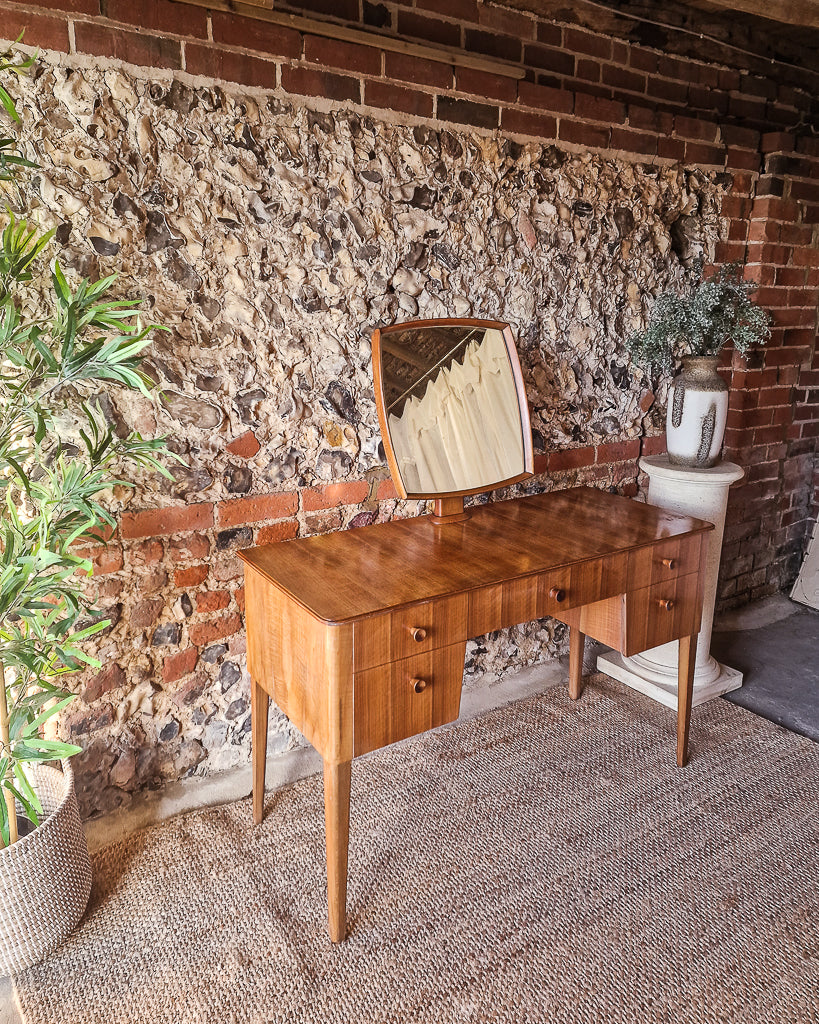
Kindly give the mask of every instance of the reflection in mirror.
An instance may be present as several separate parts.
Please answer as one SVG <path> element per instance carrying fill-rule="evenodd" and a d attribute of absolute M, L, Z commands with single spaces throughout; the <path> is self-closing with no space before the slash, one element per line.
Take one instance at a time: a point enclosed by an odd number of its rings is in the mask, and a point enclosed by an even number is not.
<path fill-rule="evenodd" d="M 475 492 L 489 489 L 531 473 L 531 436 L 519 365 L 508 325 L 487 321 L 417 321 L 376 332 L 374 343 L 379 410 L 389 459 L 400 492 L 407 496 L 428 496 Z"/>

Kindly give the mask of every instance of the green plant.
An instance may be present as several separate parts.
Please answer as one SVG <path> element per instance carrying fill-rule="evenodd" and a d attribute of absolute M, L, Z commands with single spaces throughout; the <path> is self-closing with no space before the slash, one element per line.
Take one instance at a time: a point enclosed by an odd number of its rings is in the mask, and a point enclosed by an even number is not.
<path fill-rule="evenodd" d="M 53 237 L 7 211 L 0 241 L 0 501 L 3 509 L 0 539 L 0 711 L 0 846 L 16 839 L 15 796 L 35 826 L 43 809 L 25 771 L 25 764 L 68 756 L 80 748 L 43 735 L 43 726 L 73 699 L 60 685 L 62 676 L 84 665 L 100 665 L 82 648 L 85 641 L 108 624 L 89 605 L 83 582 L 93 568 L 77 546 L 97 539 L 115 521 L 102 502 L 103 492 L 119 482 L 114 472 L 125 458 L 168 475 L 155 456 L 165 441 L 143 438 L 137 433 L 118 439 L 92 400 L 82 400 L 88 386 L 112 385 L 146 392 L 150 382 L 139 369 L 140 357 L 157 325 L 140 325 L 137 300 L 114 300 L 109 296 L 116 276 L 71 287 L 56 260 L 51 263 L 50 291 L 31 286 L 36 264 Z M 0 139 L 0 173 L 22 190 L 21 176 L 31 164 L 20 155 L 15 139 Z M 0 69 L 20 74 L 31 62 L 16 63 L 8 52 L 0 58 Z M 0 101 L 12 118 L 17 116 L 8 93 L 0 86 Z M 84 626 L 81 618 L 89 613 L 98 620 Z"/>
<path fill-rule="evenodd" d="M 750 296 L 756 289 L 756 284 L 743 280 L 741 264 L 731 264 L 720 267 L 715 276 L 703 280 L 700 265 L 695 272 L 697 280 L 686 294 L 666 290 L 656 300 L 644 330 L 632 333 L 626 340 L 626 347 L 636 363 L 658 371 L 669 371 L 685 356 L 717 355 L 729 341 L 743 355 L 752 347 L 763 344 L 770 336 L 771 319 L 768 312 L 753 302 Z"/>

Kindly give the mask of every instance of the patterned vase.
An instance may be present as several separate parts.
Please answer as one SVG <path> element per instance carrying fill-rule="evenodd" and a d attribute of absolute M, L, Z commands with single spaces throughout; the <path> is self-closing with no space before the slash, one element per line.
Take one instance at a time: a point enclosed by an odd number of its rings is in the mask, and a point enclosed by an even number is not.
<path fill-rule="evenodd" d="M 673 381 L 669 392 L 666 429 L 668 458 L 671 463 L 698 468 L 707 468 L 719 463 L 726 422 L 728 406 L 728 385 L 716 371 L 719 356 L 691 356 L 683 358 L 681 369 Z"/>

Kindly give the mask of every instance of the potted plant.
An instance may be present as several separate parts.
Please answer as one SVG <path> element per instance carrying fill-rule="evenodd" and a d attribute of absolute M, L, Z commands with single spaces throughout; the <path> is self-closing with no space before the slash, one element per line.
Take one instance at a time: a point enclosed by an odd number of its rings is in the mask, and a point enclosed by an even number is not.
<path fill-rule="evenodd" d="M 719 461 L 728 410 L 728 385 L 716 370 L 720 352 L 729 341 L 743 356 L 752 347 L 763 344 L 770 336 L 770 315 L 750 299 L 757 286 L 743 279 L 741 264 L 721 266 L 714 276 L 704 280 L 700 263 L 695 269 L 694 283 L 683 293 L 664 291 L 655 302 L 644 330 L 631 333 L 625 344 L 635 362 L 656 371 L 667 372 L 679 367 L 669 390 L 666 430 L 668 459 L 671 463 L 701 468 L 713 466 Z"/>
<path fill-rule="evenodd" d="M 0 534 L 0 974 L 12 974 L 47 955 L 74 927 L 84 911 L 90 891 L 91 871 L 68 758 L 79 749 L 45 732 L 73 696 L 60 685 L 65 674 L 98 663 L 83 650 L 83 642 L 107 625 L 90 607 L 83 584 L 93 567 L 77 548 L 116 524 L 100 498 L 116 482 L 113 473 L 125 457 L 165 473 L 155 455 L 163 440 L 145 440 L 137 434 L 118 439 L 92 401 L 82 401 L 88 386 L 112 385 L 146 390 L 148 382 L 139 369 L 140 356 L 155 325 L 141 326 L 135 301 L 110 299 L 114 277 L 70 286 L 56 260 L 51 265 L 51 296 L 28 284 L 52 237 L 7 210 L 0 240 L 0 503 L 3 507 Z M 15 138 L 0 138 L 0 181 L 24 202 L 24 173 L 32 165 L 20 155 Z M 9 52 L 0 56 L 0 71 L 23 73 L 33 60 L 19 61 Z M 9 93 L 0 86 L 0 102 L 13 121 L 18 117 Z"/>

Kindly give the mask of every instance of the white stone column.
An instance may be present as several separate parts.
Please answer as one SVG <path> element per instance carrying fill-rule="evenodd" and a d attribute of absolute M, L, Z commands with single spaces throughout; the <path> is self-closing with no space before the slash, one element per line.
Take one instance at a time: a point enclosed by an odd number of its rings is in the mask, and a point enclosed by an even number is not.
<path fill-rule="evenodd" d="M 743 477 L 744 469 L 730 462 L 722 462 L 711 468 L 699 469 L 674 465 L 664 455 L 640 459 L 640 466 L 649 476 L 648 503 L 713 523 L 715 528 L 709 535 L 701 630 L 698 636 L 692 702 L 695 706 L 742 686 L 742 673 L 719 663 L 709 654 L 729 486 Z M 678 640 L 625 659 L 614 651 L 599 656 L 598 669 L 671 708 L 677 708 L 677 682 Z"/>

